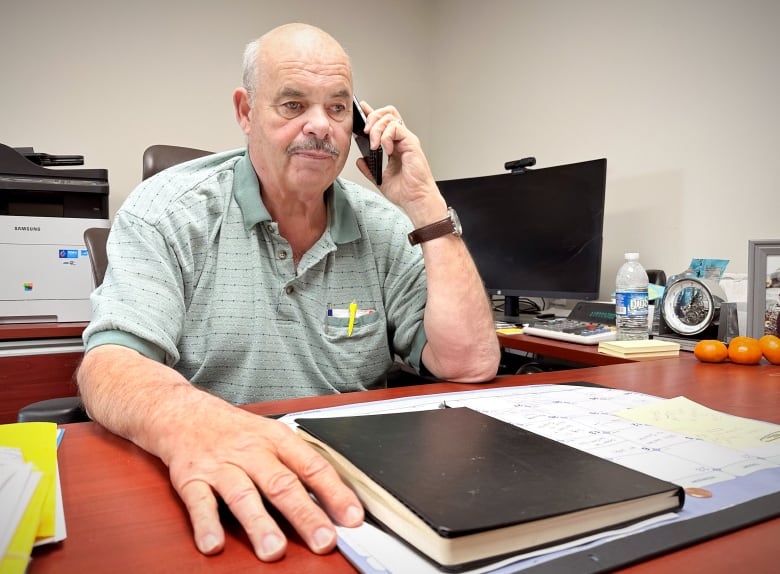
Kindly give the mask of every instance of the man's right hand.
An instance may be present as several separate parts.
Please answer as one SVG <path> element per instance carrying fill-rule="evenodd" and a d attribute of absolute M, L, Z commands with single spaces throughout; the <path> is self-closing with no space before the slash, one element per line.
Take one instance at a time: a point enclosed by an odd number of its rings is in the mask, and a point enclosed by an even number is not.
<path fill-rule="evenodd" d="M 221 498 L 244 528 L 258 558 L 264 561 L 277 560 L 284 555 L 287 543 L 284 534 L 269 513 L 266 503 L 274 506 L 292 525 L 313 552 L 321 554 L 332 550 L 336 543 L 335 523 L 346 526 L 357 526 L 363 521 L 363 510 L 357 497 L 342 481 L 329 463 L 305 443 L 284 423 L 252 414 L 197 389 L 171 369 L 124 347 L 105 345 L 88 351 L 79 370 L 78 381 L 85 406 L 93 419 L 159 457 L 169 468 L 172 484 L 187 508 L 193 528 L 196 547 L 205 554 L 218 553 L 224 546 L 225 536 L 218 514 L 217 496 Z M 309 491 L 317 498 L 322 508 L 312 500 Z"/>
<path fill-rule="evenodd" d="M 246 531 L 258 557 L 265 561 L 280 559 L 285 553 L 286 539 L 265 506 L 263 498 L 285 516 L 314 553 L 327 553 L 335 547 L 336 534 L 328 514 L 338 523 L 350 526 L 359 525 L 363 518 L 363 511 L 353 492 L 345 486 L 329 463 L 297 437 L 285 424 L 230 407 L 234 412 L 223 411 L 199 423 L 199 429 L 189 436 L 170 440 L 164 460 L 169 466 L 172 483 L 187 507 L 193 527 L 196 544 L 202 553 L 209 554 L 222 550 L 224 535 L 218 516 L 215 493 L 221 497 Z M 311 500 L 307 487 L 325 507 L 328 515 Z"/>

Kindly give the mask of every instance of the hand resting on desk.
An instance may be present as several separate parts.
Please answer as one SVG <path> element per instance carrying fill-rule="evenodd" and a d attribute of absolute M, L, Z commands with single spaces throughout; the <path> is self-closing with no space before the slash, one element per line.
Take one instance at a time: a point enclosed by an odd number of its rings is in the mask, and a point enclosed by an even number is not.
<path fill-rule="evenodd" d="M 264 505 L 261 495 L 282 513 L 314 553 L 327 553 L 336 546 L 336 533 L 331 519 L 342 526 L 357 526 L 363 521 L 363 509 L 355 494 L 343 484 L 335 470 L 318 454 L 297 437 L 285 424 L 249 413 L 195 387 L 174 370 L 125 347 L 104 345 L 87 352 L 78 373 L 78 382 L 85 406 L 92 419 L 158 457 L 168 466 L 172 484 L 187 508 L 193 528 L 196 546 L 204 554 L 219 553 L 224 546 L 225 536 L 218 514 L 217 496 L 222 498 L 247 533 L 258 559 L 269 561 L 280 559 L 286 551 L 286 539 Z M 328 514 L 311 500 L 307 489 L 317 497 Z"/>

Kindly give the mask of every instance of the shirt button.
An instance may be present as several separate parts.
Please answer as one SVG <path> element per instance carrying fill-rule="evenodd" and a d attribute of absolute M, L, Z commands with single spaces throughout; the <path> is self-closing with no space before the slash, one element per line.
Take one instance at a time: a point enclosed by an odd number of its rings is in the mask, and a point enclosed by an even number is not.
<path fill-rule="evenodd" d="M 281 260 L 282 260 L 286 259 L 288 254 L 286 250 L 282 249 L 283 250 L 279 250 L 278 254 L 278 258 Z"/>
<path fill-rule="evenodd" d="M 294 291 L 294 287 L 292 285 L 288 285 L 285 289 L 285 291 L 287 295 L 291 295 Z"/>

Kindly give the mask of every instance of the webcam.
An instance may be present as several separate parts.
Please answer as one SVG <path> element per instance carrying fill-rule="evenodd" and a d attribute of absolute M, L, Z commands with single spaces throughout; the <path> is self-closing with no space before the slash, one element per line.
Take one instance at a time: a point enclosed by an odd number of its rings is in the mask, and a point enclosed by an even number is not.
<path fill-rule="evenodd" d="M 504 168 L 511 171 L 511 173 L 516 174 L 523 173 L 530 167 L 534 166 L 536 163 L 535 157 L 528 157 L 517 160 L 509 161 L 504 164 Z"/>

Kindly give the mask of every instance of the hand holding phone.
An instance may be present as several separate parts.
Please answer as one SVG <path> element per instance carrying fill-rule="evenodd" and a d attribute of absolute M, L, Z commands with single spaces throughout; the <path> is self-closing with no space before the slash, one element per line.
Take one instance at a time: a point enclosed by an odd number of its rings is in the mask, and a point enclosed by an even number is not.
<path fill-rule="evenodd" d="M 361 154 L 367 163 L 376 185 L 381 185 L 382 181 L 383 157 L 383 151 L 381 145 L 375 150 L 370 149 L 370 143 L 368 135 L 364 131 L 366 124 L 366 117 L 359 104 L 357 97 L 353 96 L 353 135 Z"/>

